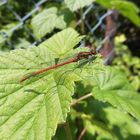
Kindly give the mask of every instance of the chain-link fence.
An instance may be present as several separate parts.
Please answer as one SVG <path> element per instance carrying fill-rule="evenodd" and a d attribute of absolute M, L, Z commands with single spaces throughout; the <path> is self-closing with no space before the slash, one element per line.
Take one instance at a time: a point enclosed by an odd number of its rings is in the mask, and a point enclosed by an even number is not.
<path fill-rule="evenodd" d="M 85 8 L 82 9 L 82 17 L 78 20 L 77 25 L 78 27 L 80 24 L 84 24 L 84 25 L 87 29 L 89 33 L 95 37 L 96 37 L 95 32 L 100 31 L 104 33 L 101 33 L 105 36 L 97 38 L 100 39 L 100 43 L 97 45 L 96 50 L 101 52 L 103 55 L 105 59 L 105 63 L 108 64 L 114 54 L 114 45 L 113 47 L 114 41 L 114 37 L 117 27 L 116 21 L 117 17 L 117 12 L 112 10 L 109 10 L 107 11 L 98 5 L 93 3 Z M 4 6 L 5 10 L 10 12 L 16 20 L 17 24 L 6 32 L 0 30 L 0 36 L 1 36 L 0 40 L 0 44 L 4 42 L 5 42 L 10 46 L 12 47 L 13 45 L 11 41 L 10 39 L 9 41 L 9 36 L 14 32 L 18 30 L 22 27 L 28 34 L 32 39 L 32 45 L 34 45 L 37 43 L 35 39 L 34 35 L 31 30 L 26 24 L 26 22 L 34 13 L 38 11 L 43 4 L 47 4 L 48 1 L 46 0 L 41 0 L 37 2 L 34 0 L 30 0 L 30 4 L 32 5 L 30 9 L 31 10 L 27 12 L 26 15 L 22 16 L 18 13 L 8 1 L 9 0 L 1 0 L 0 3 L 0 8 Z M 88 16 L 93 14 L 95 16 L 91 17 L 94 19 L 92 19 Z M 85 43 L 83 42 L 82 42 L 81 46 Z M 102 11 L 104 12 L 99 12 Z"/>
<path fill-rule="evenodd" d="M 22 27 L 28 32 L 28 34 L 34 38 L 34 36 L 30 29 L 27 27 L 25 23 L 26 21 L 27 20 L 36 12 L 39 10 L 40 6 L 44 4 L 44 3 L 48 1 L 46 0 L 41 0 L 37 3 L 33 0 L 31 0 L 32 4 L 33 5 L 34 5 L 33 9 L 27 13 L 27 14 L 22 17 L 15 11 L 12 5 L 10 5 L 10 3 L 6 0 L 2 0 L 0 3 L 1 8 L 3 6 L 5 6 L 5 10 L 7 10 L 11 12 L 15 18 L 17 20 L 18 24 L 12 28 L 7 32 L 6 33 L 1 31 L 0 32 L 1 37 L 2 35 L 2 39 L 0 39 L 0 43 L 2 43 L 6 40 L 9 45 L 12 45 L 12 43 L 8 41 L 8 36 L 9 38 L 10 34 L 19 29 Z"/>

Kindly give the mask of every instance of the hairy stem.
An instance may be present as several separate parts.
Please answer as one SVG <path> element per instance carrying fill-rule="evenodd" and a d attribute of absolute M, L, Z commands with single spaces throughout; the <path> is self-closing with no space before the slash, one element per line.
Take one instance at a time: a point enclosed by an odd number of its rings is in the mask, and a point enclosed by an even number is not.
<path fill-rule="evenodd" d="M 90 94 L 86 94 L 86 95 L 81 97 L 72 103 L 71 102 L 71 106 L 73 106 L 77 104 L 81 101 L 86 99 L 92 96 L 92 93 L 88 93 Z"/>
<path fill-rule="evenodd" d="M 84 128 L 78 138 L 78 140 L 82 140 L 83 137 L 86 132 L 86 128 Z"/>

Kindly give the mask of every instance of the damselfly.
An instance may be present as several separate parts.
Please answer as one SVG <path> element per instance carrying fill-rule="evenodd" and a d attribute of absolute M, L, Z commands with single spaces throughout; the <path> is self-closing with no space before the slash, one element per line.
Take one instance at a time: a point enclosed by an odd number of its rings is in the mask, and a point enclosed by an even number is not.
<path fill-rule="evenodd" d="M 61 63 L 59 63 L 55 65 L 42 69 L 38 71 L 34 72 L 31 74 L 27 76 L 25 76 L 19 81 L 22 82 L 32 77 L 40 74 L 51 70 L 53 69 L 57 69 L 55 68 L 60 67 L 71 63 L 78 62 L 78 61 L 83 59 L 87 59 L 91 56 L 97 55 L 96 54 L 96 52 L 94 51 L 91 51 L 87 52 L 80 52 L 73 58 Z"/>

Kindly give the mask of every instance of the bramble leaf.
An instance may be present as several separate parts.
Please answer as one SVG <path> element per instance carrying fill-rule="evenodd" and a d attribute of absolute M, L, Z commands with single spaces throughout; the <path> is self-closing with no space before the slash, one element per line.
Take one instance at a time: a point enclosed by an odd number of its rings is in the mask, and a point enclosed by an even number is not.
<path fill-rule="evenodd" d="M 23 82 L 20 82 L 24 75 L 41 69 L 47 67 L 51 63 L 48 63 L 51 59 L 53 63 L 55 58 L 60 58 L 70 52 L 73 48 L 79 42 L 81 38 L 77 32 L 73 28 L 69 28 L 55 35 L 37 47 L 31 48 L 24 50 L 16 50 L 9 53 L 5 53 L 0 56 L 0 111 L 0 139 L 8 140 L 23 139 L 29 140 L 33 139 L 40 140 L 50 140 L 54 134 L 58 123 L 61 123 L 65 121 L 70 108 L 71 97 L 74 92 L 74 83 L 78 78 L 74 74 L 69 74 L 71 72 L 66 72 L 66 67 L 71 67 L 75 64 L 61 68 L 56 69 L 46 73 L 30 78 Z M 56 50 L 53 55 L 51 55 L 55 49 Z M 53 57 L 55 53 L 55 57 Z"/>
<path fill-rule="evenodd" d="M 136 119 L 135 119 L 128 114 L 124 113 L 121 111 L 115 108 L 111 107 L 107 107 L 103 109 L 104 113 L 104 115 L 101 115 L 102 119 L 105 120 L 105 121 L 109 128 L 113 129 L 115 126 L 119 126 L 117 127 L 121 128 L 119 132 L 116 131 L 118 130 L 114 130 L 115 134 L 117 134 L 119 138 L 120 139 L 121 139 L 120 134 L 121 132 L 121 134 L 124 138 L 125 140 L 125 138 L 130 136 L 131 133 L 132 136 L 136 135 L 140 137 L 140 125 Z"/>
<path fill-rule="evenodd" d="M 89 5 L 96 0 L 66 0 L 64 1 L 71 11 L 75 11 L 79 9 L 79 8 L 83 8 L 85 6 Z"/>
<path fill-rule="evenodd" d="M 97 83 L 97 87 L 94 88 L 92 92 L 94 97 L 99 100 L 105 102 L 107 102 L 119 109 L 120 109 L 125 112 L 129 113 L 139 120 L 140 122 L 140 98 L 139 94 L 138 94 L 133 90 L 125 77 L 123 73 L 120 72 L 114 68 L 110 68 L 103 74 L 101 73 L 94 76 Z"/>
<path fill-rule="evenodd" d="M 140 10 L 139 9 L 134 3 L 128 1 L 122 0 L 96 0 L 96 2 L 107 8 L 112 9 L 112 8 L 117 10 L 124 16 L 128 18 L 132 22 L 139 27 L 140 27 L 140 16 L 138 14 Z"/>
<path fill-rule="evenodd" d="M 58 29 L 62 29 L 66 28 L 71 21 L 74 17 L 72 13 L 67 9 L 63 9 L 65 8 L 58 9 L 57 7 L 53 7 L 46 9 L 41 12 L 32 19 L 31 25 L 33 29 L 35 35 L 37 39 L 39 39 L 43 37 L 47 34 L 52 32 L 55 28 Z"/>

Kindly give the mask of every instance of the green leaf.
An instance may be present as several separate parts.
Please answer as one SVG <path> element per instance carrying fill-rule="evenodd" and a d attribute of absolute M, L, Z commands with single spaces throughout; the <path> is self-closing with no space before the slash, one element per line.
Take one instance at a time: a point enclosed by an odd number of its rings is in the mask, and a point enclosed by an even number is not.
<path fill-rule="evenodd" d="M 113 129 L 113 128 L 117 126 L 119 129 L 120 127 L 119 131 L 115 130 L 114 131 L 115 134 L 118 135 L 118 138 L 121 139 L 123 135 L 124 140 L 125 139 L 127 139 L 125 138 L 130 136 L 131 133 L 131 135 L 135 135 L 139 136 L 140 139 L 140 124 L 133 118 L 128 114 L 124 113 L 123 113 L 119 110 L 112 107 L 107 107 L 103 109 L 104 113 L 103 112 L 101 116 L 104 121 L 105 119 L 105 121 L 109 128 Z M 121 134 L 122 136 L 119 135 Z"/>
<path fill-rule="evenodd" d="M 87 133 L 85 134 L 87 135 L 91 138 L 88 139 L 90 139 L 98 136 L 95 135 L 98 133 L 100 137 L 103 137 L 107 139 L 108 138 L 109 140 L 112 139 L 116 140 L 116 137 L 114 132 L 108 127 L 106 127 L 106 124 L 102 121 L 99 120 L 99 117 L 96 119 L 95 115 L 93 118 L 93 111 L 94 113 L 93 104 L 89 106 L 93 109 L 91 111 L 87 111 L 89 108 L 86 109 L 86 114 L 84 114 L 85 110 L 84 113 L 81 109 L 83 108 L 80 109 L 80 111 L 77 111 L 73 109 L 71 109 L 71 120 L 72 118 L 74 125 L 75 123 L 75 122 L 77 119 L 81 119 L 83 123 L 82 123 L 84 127 L 85 128 Z M 96 106 L 97 109 L 98 108 L 100 106 Z"/>
<path fill-rule="evenodd" d="M 96 120 L 97 121 L 93 120 L 85 120 L 87 119 L 83 120 L 84 124 L 85 129 L 86 127 L 87 132 L 93 135 L 95 135 L 97 133 L 101 134 L 99 136 L 99 137 L 103 137 L 102 138 L 110 140 L 114 138 L 114 140 L 116 140 L 116 136 L 115 135 L 111 130 L 106 127 L 106 125 L 101 122 L 100 122 Z"/>
<path fill-rule="evenodd" d="M 114 135 L 120 140 L 121 139 L 130 139 L 130 136 L 138 136 L 136 137 L 140 138 L 140 125 L 138 121 L 129 114 L 123 112 L 117 108 L 113 107 L 107 103 L 104 103 L 99 101 L 95 99 L 94 100 L 90 99 L 89 101 L 88 99 L 88 104 L 89 104 L 87 108 L 85 108 L 86 114 L 90 114 L 93 113 L 94 118 L 92 122 L 93 122 L 93 128 L 95 131 L 94 126 L 94 122 L 98 122 L 98 121 L 104 125 L 106 129 L 111 130 Z M 99 135 L 103 137 L 101 134 Z M 107 135 L 108 134 L 104 135 L 107 136 Z M 97 117 L 97 121 L 96 119 Z M 94 132 L 93 130 L 92 132 Z"/>
<path fill-rule="evenodd" d="M 140 16 L 138 15 L 139 11 L 139 8 L 133 3 L 128 1 L 122 0 L 105 0 L 107 1 L 103 0 L 96 0 L 96 2 L 107 8 L 111 8 L 109 9 L 113 8 L 114 10 L 114 8 L 119 11 L 122 15 L 126 17 L 130 20 L 136 25 L 139 27 L 140 27 Z"/>
<path fill-rule="evenodd" d="M 23 38 L 19 38 L 17 43 L 14 48 L 17 49 L 25 49 L 31 46 L 31 43 L 25 39 Z"/>
<path fill-rule="evenodd" d="M 65 71 L 66 67 L 60 68 L 51 71 L 31 78 L 21 83 L 20 81 L 25 74 L 33 72 L 49 66 L 51 64 L 47 62 L 51 60 L 53 61 L 55 57 L 51 56 L 54 48 L 56 49 L 55 53 L 57 58 L 67 53 L 71 51 L 75 45 L 79 42 L 81 38 L 77 32 L 73 29 L 69 28 L 55 35 L 37 47 L 24 50 L 17 50 L 6 53 L 0 56 L 0 111 L 0 139 L 9 140 L 21 139 L 32 140 L 34 139 L 39 140 L 50 140 L 55 133 L 58 123 L 61 123 L 65 121 L 70 108 L 71 97 L 74 92 L 74 82 L 78 79 L 75 75 Z M 71 67 L 75 64 L 71 64 L 73 65 L 67 67 Z"/>
<path fill-rule="evenodd" d="M 34 33 L 37 39 L 39 39 L 43 37 L 47 34 L 52 32 L 55 28 L 59 29 L 63 29 L 67 27 L 70 23 L 74 17 L 73 15 L 68 9 L 64 8 L 51 7 L 51 8 L 46 9 L 41 12 L 32 19 L 31 25 Z"/>
<path fill-rule="evenodd" d="M 130 84 L 128 84 L 127 80 L 124 75 L 125 74 L 121 73 L 117 70 L 113 68 L 109 68 L 104 74 L 96 74 L 95 77 L 96 82 L 98 83 L 96 88 L 93 89 L 93 96 L 97 99 L 104 102 L 107 102 L 119 109 L 123 110 L 122 111 L 130 113 L 132 115 L 140 121 L 140 95 L 135 93 L 131 88 Z"/>
<path fill-rule="evenodd" d="M 63 1 L 65 2 L 67 6 L 71 11 L 75 11 L 86 6 L 91 4 L 91 3 L 95 1 L 96 0 L 67 0 Z"/>
<path fill-rule="evenodd" d="M 8 46 L 6 49 L 5 45 L 6 47 L 5 43 L 7 39 L 8 40 L 13 34 L 13 28 L 19 24 L 17 23 L 13 23 L 15 22 L 8 24 L 4 26 L 3 27 L 0 31 L 0 48 L 2 51 L 9 50 Z"/>
<path fill-rule="evenodd" d="M 84 36 L 79 36 L 79 35 L 74 29 L 70 28 L 69 28 L 65 30 L 64 29 L 62 33 L 61 31 L 61 35 L 60 33 L 55 35 L 56 36 L 51 37 L 51 38 L 40 45 L 41 47 L 42 45 L 42 49 L 45 45 L 48 52 L 49 50 L 49 53 L 52 53 L 60 57 L 63 56 L 67 55 L 75 46 L 76 45 L 81 41 L 81 38 L 82 40 Z"/>

